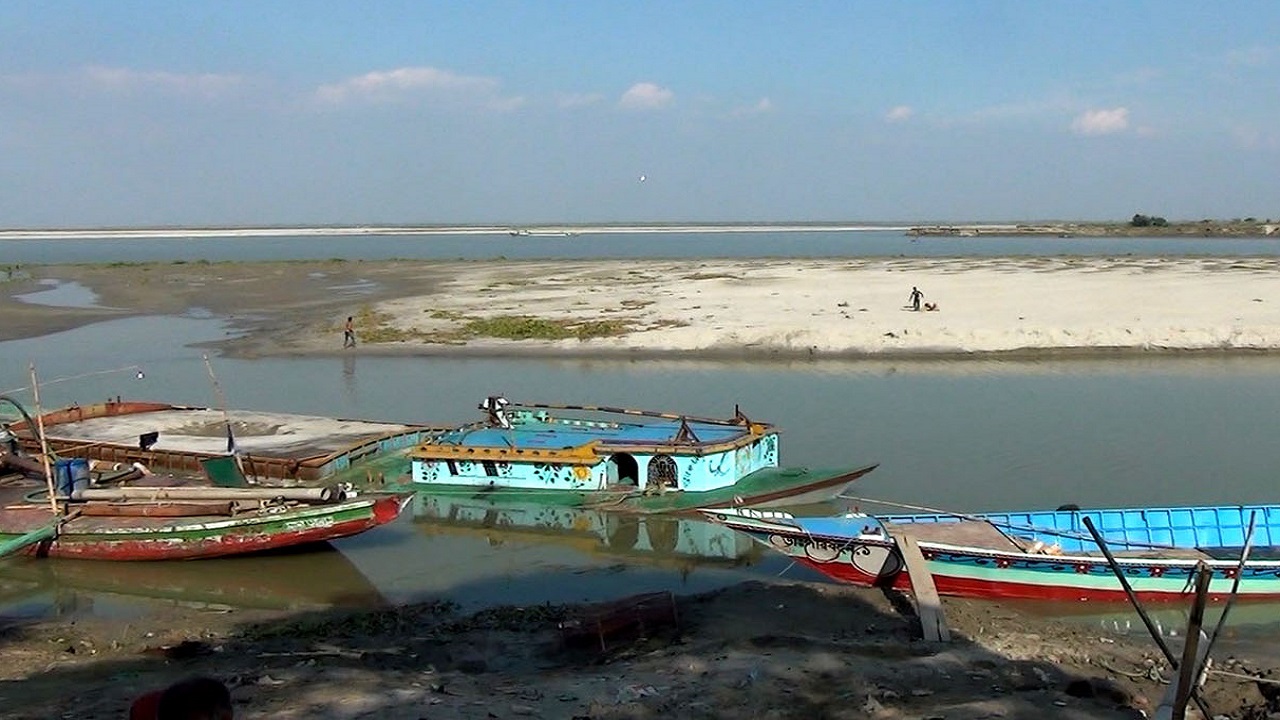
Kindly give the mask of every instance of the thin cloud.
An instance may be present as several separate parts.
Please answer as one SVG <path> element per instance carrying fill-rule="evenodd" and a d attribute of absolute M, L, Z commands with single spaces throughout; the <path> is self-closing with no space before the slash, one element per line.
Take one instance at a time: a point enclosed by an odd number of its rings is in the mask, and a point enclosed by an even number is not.
<path fill-rule="evenodd" d="M 600 94 L 561 94 L 556 97 L 556 103 L 559 108 L 564 109 L 569 109 L 596 105 L 600 103 L 604 100 L 604 96 Z"/>
<path fill-rule="evenodd" d="M 674 93 L 670 90 L 648 82 L 642 82 L 634 85 L 623 94 L 618 103 L 619 108 L 634 110 L 645 110 L 660 109 L 670 105 L 674 100 Z"/>
<path fill-rule="evenodd" d="M 1237 144 L 1244 149 L 1255 151 L 1261 150 L 1272 151 L 1280 149 L 1280 134 L 1268 131 L 1263 131 L 1256 128 L 1242 127 L 1233 129 L 1232 133 Z"/>
<path fill-rule="evenodd" d="M 907 121 L 914 115 L 914 110 L 910 107 L 905 105 L 902 105 L 891 108 L 885 115 L 885 121 L 892 123 L 899 123 Z"/>
<path fill-rule="evenodd" d="M 1246 48 L 1240 48 L 1228 52 L 1225 57 L 1226 63 L 1230 66 L 1255 68 L 1268 66 L 1276 55 L 1276 48 L 1267 46 L 1253 46 Z"/>
<path fill-rule="evenodd" d="M 324 103 L 336 105 L 356 103 L 383 103 L 403 101 L 425 96 L 444 97 L 460 101 L 475 103 L 497 110 L 510 110 L 523 104 L 523 98 L 500 95 L 500 83 L 493 78 L 463 75 L 432 67 L 405 67 L 387 71 L 376 71 L 319 87 L 315 93 L 316 99 Z"/>
<path fill-rule="evenodd" d="M 84 69 L 83 76 L 91 85 L 101 89 L 129 91 L 155 89 L 169 92 L 198 95 L 209 97 L 223 94 L 243 84 L 244 79 L 237 75 L 209 73 L 186 74 L 163 71 L 139 71 L 127 68 L 92 66 Z"/>
<path fill-rule="evenodd" d="M 1129 112 L 1127 108 L 1118 108 L 1087 111 L 1075 118 L 1071 126 L 1072 131 L 1081 135 L 1091 136 L 1112 134 L 1125 131 L 1129 126 Z"/>
<path fill-rule="evenodd" d="M 1136 86 L 1145 85 L 1163 77 L 1164 72 L 1158 68 L 1148 67 L 1141 67 L 1116 75 L 1113 82 L 1119 86 Z"/>
<path fill-rule="evenodd" d="M 731 116 L 738 117 L 757 115 L 773 112 L 774 106 L 770 98 L 764 97 L 752 105 L 744 107 L 737 108 L 731 111 Z"/>

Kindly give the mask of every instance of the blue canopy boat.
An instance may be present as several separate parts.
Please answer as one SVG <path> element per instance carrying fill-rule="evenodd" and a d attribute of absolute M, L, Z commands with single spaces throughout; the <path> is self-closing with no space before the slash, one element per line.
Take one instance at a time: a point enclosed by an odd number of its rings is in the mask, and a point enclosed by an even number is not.
<path fill-rule="evenodd" d="M 1154 600 L 1180 600 L 1194 592 L 1194 577 L 1201 565 L 1213 569 L 1209 595 L 1219 599 L 1236 591 L 1242 599 L 1280 599 L 1280 506 L 1256 505 L 1002 512 L 967 515 L 940 513 L 874 516 L 858 513 L 838 517 L 802 518 L 783 513 L 731 508 L 703 510 L 709 518 L 741 532 L 837 581 L 866 586 L 910 588 L 910 581 L 896 538 L 910 535 L 919 547 L 938 592 L 955 596 L 1049 600 L 1124 600 L 1126 595 L 1112 568 L 1084 522 L 1087 517 L 1102 537 L 1138 598 Z M 1245 545 L 1253 543 L 1246 561 L 1241 562 Z"/>
<path fill-rule="evenodd" d="M 837 469 L 779 468 L 778 433 L 774 426 L 750 420 L 738 410 L 730 420 L 604 407 L 512 403 L 501 397 L 490 397 L 480 404 L 485 419 L 430 437 L 409 452 L 412 483 L 434 494 L 502 493 L 545 503 L 637 512 L 682 512 L 710 506 L 785 507 L 825 502 L 841 494 L 849 484 L 874 469 L 875 465 Z"/>

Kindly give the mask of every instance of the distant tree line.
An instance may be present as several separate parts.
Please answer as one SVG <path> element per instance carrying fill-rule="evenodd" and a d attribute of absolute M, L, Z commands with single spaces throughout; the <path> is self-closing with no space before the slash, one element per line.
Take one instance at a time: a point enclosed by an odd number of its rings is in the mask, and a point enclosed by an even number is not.
<path fill-rule="evenodd" d="M 1164 227 L 1168 225 L 1168 221 L 1164 217 L 1154 216 L 1149 216 L 1141 214 L 1135 214 L 1129 224 L 1134 227 L 1146 227 L 1150 226 L 1159 227 Z"/>

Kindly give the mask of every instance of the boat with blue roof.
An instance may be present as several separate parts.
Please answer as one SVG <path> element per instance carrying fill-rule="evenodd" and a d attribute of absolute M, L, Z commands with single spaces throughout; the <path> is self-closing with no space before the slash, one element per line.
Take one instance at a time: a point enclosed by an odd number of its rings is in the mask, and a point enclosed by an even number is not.
<path fill-rule="evenodd" d="M 479 404 L 484 419 L 430 436 L 408 452 L 413 487 L 425 493 L 467 496 L 518 497 L 543 503 L 642 513 L 691 512 L 703 507 L 793 507 L 827 502 L 841 495 L 849 485 L 875 468 L 876 464 L 832 469 L 779 466 L 779 431 L 772 425 L 750 419 L 737 408 L 730 419 L 716 419 L 612 407 L 515 403 L 493 395 Z"/>
<path fill-rule="evenodd" d="M 1124 601 L 1127 592 L 1115 573 L 1122 572 L 1132 591 L 1142 600 L 1184 600 L 1195 592 L 1196 578 L 1204 568 L 1212 572 L 1208 593 L 1211 598 L 1280 599 L 1280 506 L 1260 505 L 1087 509 L 1065 506 L 1058 509 L 970 514 L 936 513 L 874 515 L 855 513 L 832 517 L 797 517 L 785 512 L 732 508 L 706 509 L 703 514 L 837 581 L 863 586 L 911 589 L 911 581 L 902 547 L 908 537 L 917 546 L 938 593 L 965 597 L 1076 601 Z"/>

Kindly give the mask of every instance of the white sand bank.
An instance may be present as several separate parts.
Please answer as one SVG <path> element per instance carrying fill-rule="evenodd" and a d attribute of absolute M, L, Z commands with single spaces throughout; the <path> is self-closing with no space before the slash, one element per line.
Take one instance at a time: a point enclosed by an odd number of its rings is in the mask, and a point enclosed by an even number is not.
<path fill-rule="evenodd" d="M 471 340 L 468 347 L 546 348 L 567 351 L 723 352 L 739 350 L 815 354 L 964 353 L 1093 348 L 1172 349 L 1280 349 L 1280 258 L 969 258 L 953 259 L 601 261 L 460 263 L 438 293 L 380 303 L 375 309 L 390 316 L 389 326 L 439 336 L 470 318 L 521 314 L 551 319 L 612 319 L 628 321 L 635 330 L 623 336 L 587 340 L 527 341 Z M 935 312 L 911 312 L 907 297 L 915 285 L 940 309 Z"/>

